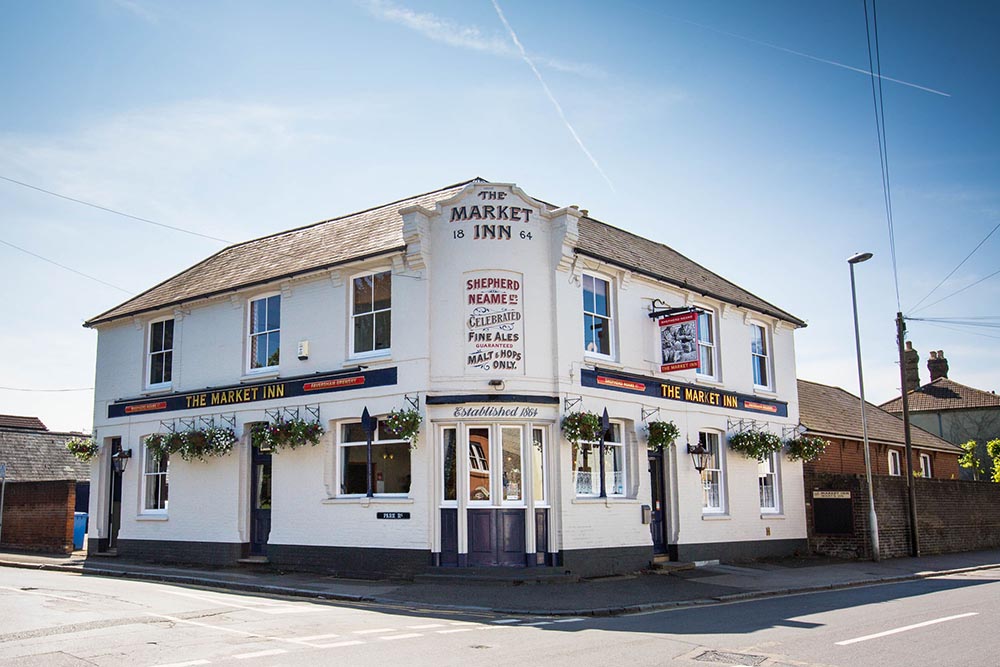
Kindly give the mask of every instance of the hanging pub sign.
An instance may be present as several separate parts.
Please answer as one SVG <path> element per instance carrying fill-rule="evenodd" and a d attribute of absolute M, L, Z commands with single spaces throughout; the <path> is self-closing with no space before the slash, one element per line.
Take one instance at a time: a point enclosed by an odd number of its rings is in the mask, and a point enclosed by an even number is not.
<path fill-rule="evenodd" d="M 523 373 L 524 339 L 523 333 L 522 274 L 509 271 L 496 270 L 468 272 L 464 274 L 465 328 L 465 348 L 466 372 L 487 374 L 504 373 Z"/>
<path fill-rule="evenodd" d="M 699 368 L 698 330 L 698 313 L 694 311 L 689 311 L 684 313 L 662 317 L 658 321 L 660 333 L 661 364 L 659 372 L 669 372 Z"/>

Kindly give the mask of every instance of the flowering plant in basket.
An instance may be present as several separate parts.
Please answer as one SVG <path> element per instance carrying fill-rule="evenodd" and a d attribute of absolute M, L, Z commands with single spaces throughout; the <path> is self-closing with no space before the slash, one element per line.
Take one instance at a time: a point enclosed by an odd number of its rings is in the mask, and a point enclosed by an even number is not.
<path fill-rule="evenodd" d="M 398 438 L 406 440 L 409 442 L 411 450 L 416 448 L 419 431 L 422 422 L 422 418 L 419 412 L 415 409 L 410 408 L 391 411 L 385 422 L 385 426 L 391 434 Z"/>
<path fill-rule="evenodd" d="M 69 439 L 66 443 L 66 448 L 79 460 L 83 462 L 89 462 L 97 453 L 100 447 L 90 438 L 74 438 Z"/>
<path fill-rule="evenodd" d="M 670 447 L 680 435 L 679 429 L 673 421 L 653 421 L 648 423 L 646 430 L 648 439 L 647 444 L 648 449 L 654 450 L 665 446 Z"/>
<path fill-rule="evenodd" d="M 565 438 L 575 446 L 581 441 L 595 441 L 599 439 L 601 428 L 601 417 L 591 412 L 576 411 L 568 413 L 562 420 L 561 429 Z"/>
<path fill-rule="evenodd" d="M 770 432 L 750 429 L 735 434 L 729 437 L 729 447 L 749 458 L 763 461 L 772 453 L 781 449 L 782 443 L 780 437 Z"/>
<path fill-rule="evenodd" d="M 820 437 L 804 435 L 800 435 L 785 442 L 788 450 L 788 458 L 793 461 L 800 460 L 806 462 L 814 460 L 823 454 L 829 442 Z"/>

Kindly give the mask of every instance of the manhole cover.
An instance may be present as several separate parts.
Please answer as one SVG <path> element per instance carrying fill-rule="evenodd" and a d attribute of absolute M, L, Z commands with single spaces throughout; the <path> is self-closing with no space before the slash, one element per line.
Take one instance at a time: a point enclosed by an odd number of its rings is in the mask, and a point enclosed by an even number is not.
<path fill-rule="evenodd" d="M 765 661 L 768 657 L 755 655 L 721 651 L 710 650 L 704 652 L 695 658 L 695 660 L 713 663 L 751 667 L 756 667 Z"/>

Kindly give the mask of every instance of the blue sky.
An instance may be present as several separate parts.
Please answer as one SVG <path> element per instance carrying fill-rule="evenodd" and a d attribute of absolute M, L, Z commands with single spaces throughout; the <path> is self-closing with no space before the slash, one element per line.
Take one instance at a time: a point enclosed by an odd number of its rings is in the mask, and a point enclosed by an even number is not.
<path fill-rule="evenodd" d="M 799 377 L 857 390 L 847 257 L 859 250 L 873 251 L 875 259 L 857 267 L 867 394 L 876 403 L 893 397 L 898 385 L 893 321 L 897 308 L 884 210 L 870 78 L 853 70 L 868 68 L 863 3 L 859 2 L 496 2 L 553 97 L 548 96 L 490 2 L 155 2 L 138 0 L 8 3 L 0 29 L 0 176 L 219 238 L 240 241 L 412 195 L 476 176 L 517 183 L 534 196 L 559 204 L 578 204 L 599 219 L 669 245 L 809 323 L 796 337 Z M 1000 9 L 995 4 L 883 1 L 877 4 L 882 62 L 883 88 L 901 301 L 905 313 L 951 271 L 1000 221 L 1000 132 L 997 121 Z M 79 326 L 87 319 L 221 248 L 223 244 L 101 212 L 0 180 L 0 239 L 125 289 L 124 293 L 0 244 L 6 313 L 0 386 L 35 389 L 93 387 L 96 334 Z M 945 349 L 954 380 L 988 390 L 1000 389 L 1000 330 L 910 323 L 910 337 L 925 363 L 930 349 Z M 93 417 L 91 392 L 27 392 L 0 390 L 0 413 L 39 415 L 52 429 L 89 429 Z M 915 314 L 930 317 L 1000 316 L 999 275 Z M 944 297 L 1000 269 L 999 231 L 925 303 Z"/>

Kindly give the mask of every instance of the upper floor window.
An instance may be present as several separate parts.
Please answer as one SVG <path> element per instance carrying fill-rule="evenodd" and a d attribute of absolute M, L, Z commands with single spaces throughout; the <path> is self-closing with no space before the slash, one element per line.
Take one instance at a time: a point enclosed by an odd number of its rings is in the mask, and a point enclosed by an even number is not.
<path fill-rule="evenodd" d="M 901 476 L 901 457 L 899 451 L 895 450 L 889 450 L 888 455 L 888 471 L 890 476 Z"/>
<path fill-rule="evenodd" d="M 931 459 L 930 455 L 925 453 L 920 453 L 920 464 L 921 476 L 924 478 L 931 478 L 932 476 Z"/>
<path fill-rule="evenodd" d="M 169 454 L 165 453 L 159 455 L 149 447 L 144 445 L 143 474 L 142 478 L 143 510 L 147 512 L 166 512 L 168 504 L 168 476 Z"/>
<path fill-rule="evenodd" d="M 752 322 L 750 326 L 751 334 L 751 355 L 754 386 L 769 389 L 773 386 L 770 370 L 770 362 L 769 345 L 766 327 Z"/>
<path fill-rule="evenodd" d="M 572 459 L 574 484 L 577 496 L 599 496 L 601 490 L 600 467 L 600 441 L 589 442 L 581 441 L 573 449 Z M 625 451 L 622 424 L 612 421 L 609 436 L 605 438 L 604 464 L 606 496 L 624 496 L 626 487 Z"/>
<path fill-rule="evenodd" d="M 583 275 L 583 303 L 585 351 L 589 353 L 612 356 L 612 348 L 611 283 L 595 276 Z"/>
<path fill-rule="evenodd" d="M 713 378 L 717 377 L 717 369 L 715 331 L 715 319 L 713 313 L 709 311 L 698 310 L 697 331 L 699 358 L 699 366 L 697 370 L 698 375 Z"/>
<path fill-rule="evenodd" d="M 352 351 L 356 355 L 390 350 L 391 342 L 391 271 L 385 271 L 356 277 L 352 281 Z"/>
<path fill-rule="evenodd" d="M 722 513 L 725 509 L 725 491 L 723 457 L 720 447 L 720 437 L 718 433 L 708 432 L 699 432 L 699 444 L 709 452 L 709 456 L 706 461 L 706 466 L 701 475 L 703 494 L 703 511 L 707 513 Z"/>
<path fill-rule="evenodd" d="M 249 316 L 249 370 L 255 370 L 275 368 L 279 365 L 280 357 L 280 319 L 281 295 L 272 295 L 250 301 Z"/>
<path fill-rule="evenodd" d="M 775 513 L 779 511 L 778 485 L 778 452 L 770 452 L 763 461 L 758 462 L 758 475 L 760 508 L 763 513 Z"/>
<path fill-rule="evenodd" d="M 148 358 L 148 387 L 157 387 L 169 385 L 172 377 L 172 363 L 174 319 L 167 319 L 150 323 L 149 331 Z"/>

